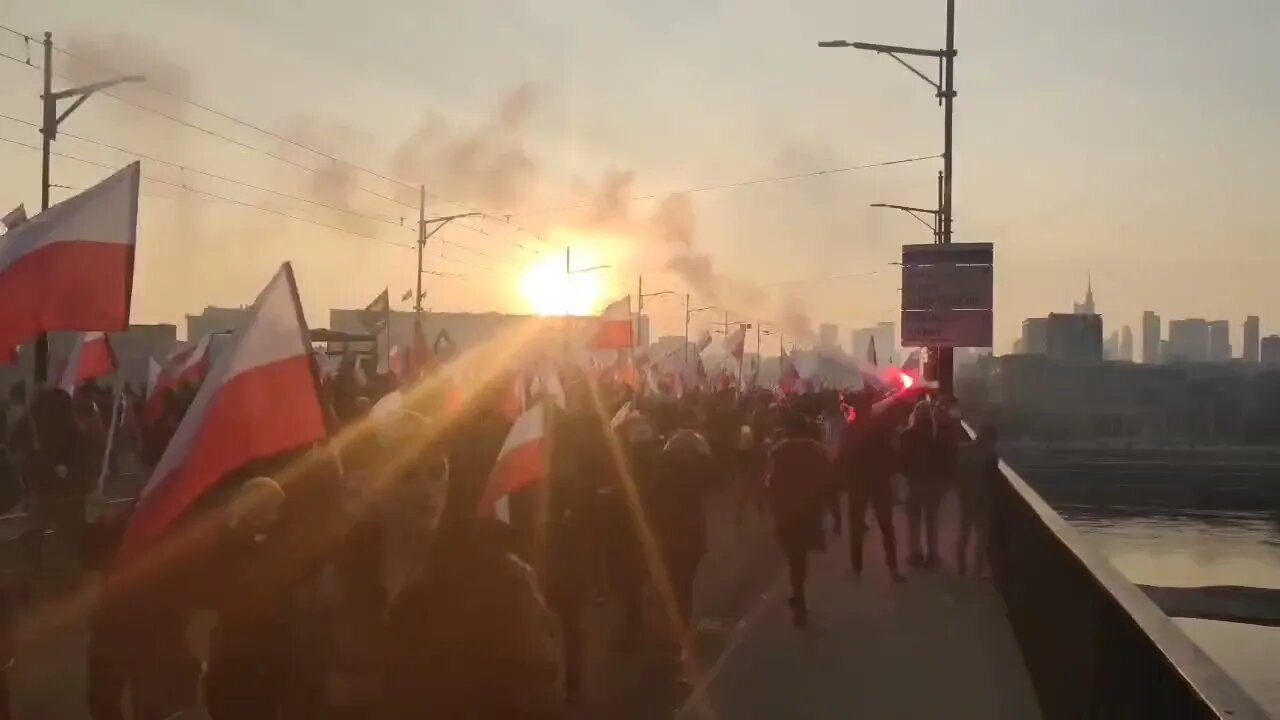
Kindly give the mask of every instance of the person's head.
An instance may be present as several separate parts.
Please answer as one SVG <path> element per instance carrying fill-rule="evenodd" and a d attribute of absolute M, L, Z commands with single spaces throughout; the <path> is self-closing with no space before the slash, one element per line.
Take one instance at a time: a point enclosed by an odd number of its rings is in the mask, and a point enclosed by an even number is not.
<path fill-rule="evenodd" d="M 802 438 L 809 436 L 809 424 L 807 419 L 802 413 L 791 411 L 783 417 L 783 430 L 787 438 Z"/>
<path fill-rule="evenodd" d="M 253 533 L 264 532 L 276 523 L 280 508 L 286 498 L 282 488 L 271 477 L 259 476 L 246 481 L 241 487 L 228 508 L 228 527 Z"/>

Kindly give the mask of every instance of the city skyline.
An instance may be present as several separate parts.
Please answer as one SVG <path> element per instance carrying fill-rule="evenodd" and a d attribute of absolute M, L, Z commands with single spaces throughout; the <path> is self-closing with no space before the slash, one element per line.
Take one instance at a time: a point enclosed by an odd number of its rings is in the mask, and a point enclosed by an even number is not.
<path fill-rule="evenodd" d="M 53 0 L 41 4 L 9 3 L 6 21 L 29 34 L 47 29 L 77 49 L 97 48 L 178 94 L 168 99 L 130 87 L 125 96 L 278 154 L 313 162 L 316 158 L 273 138 L 233 126 L 181 102 L 186 98 L 245 117 L 259 125 L 487 210 L 521 212 L 590 201 L 608 170 L 634 171 L 636 195 L 936 153 L 937 105 L 877 58 L 820 52 L 812 44 L 835 29 L 927 47 L 939 42 L 933 3 L 814 3 L 805 14 L 781 13 L 762 3 L 745 8 L 660 2 L 641 9 L 579 1 L 522 13 L 490 1 L 432 9 L 397 0 L 375 12 L 325 0 L 304 17 L 274 4 Z M 1199 4 L 1138 0 L 1121 8 L 1090 0 L 1069 6 L 978 5 L 960 14 L 957 113 L 956 238 L 996 244 L 996 348 L 1007 351 L 1025 317 L 1065 305 L 1088 276 L 1111 322 L 1135 327 L 1143 310 L 1157 306 L 1166 317 L 1229 317 L 1233 326 L 1247 315 L 1280 316 L 1264 270 L 1280 261 L 1264 197 L 1280 171 L 1265 159 L 1280 90 L 1256 77 L 1279 17 L 1274 7 L 1227 15 Z M 865 207 L 874 201 L 928 203 L 937 166 L 924 163 L 693 196 L 693 245 L 723 277 L 775 295 L 771 313 L 858 328 L 897 315 L 897 275 L 889 268 L 901 244 L 928 239 L 911 219 Z M 179 201 L 172 189 L 150 188 L 144 202 L 134 320 L 178 323 L 184 311 L 246 302 L 279 260 L 292 256 L 313 322 L 326 307 L 352 305 L 378 288 L 413 284 L 408 251 L 212 201 Z M 296 194 L 310 195 L 310 182 L 282 165 L 101 97 L 78 110 L 67 131 Z M 445 246 L 453 260 L 430 259 L 432 270 L 470 274 L 465 280 L 429 278 L 429 304 L 441 310 L 518 310 L 519 296 L 496 280 L 506 271 L 467 267 L 520 262 L 521 251 L 472 231 L 453 227 L 438 239 L 471 246 L 495 259 Z M 422 157 L 397 152 L 421 133 L 492 138 L 522 169 L 504 187 L 477 187 L 473 177 L 421 172 Z M 39 155 L 13 146 L 0 195 L 34 208 Z M 0 79 L 13 117 L 33 119 L 38 73 L 6 61 Z M 1052 92 L 1023 59 L 1041 55 L 1045 29 L 1098 38 L 1091 48 L 1058 47 Z M 413 211 L 347 193 L 353 184 L 386 189 L 375 177 L 338 175 L 324 193 L 395 221 Z M 608 282 L 619 295 L 634 284 L 634 271 L 657 262 L 641 244 L 626 248 Z M 1164 62 L 1158 74 L 1143 69 L 1207 33 L 1227 40 L 1219 53 Z M 55 157 L 54 182 L 76 187 L 98 178 L 96 169 Z M 755 46 L 770 72 L 745 77 L 725 38 Z M 55 149 L 109 164 L 127 157 L 62 136 Z M 156 165 L 147 172 L 231 196 L 230 188 Z M 410 230 L 376 229 L 327 215 L 325 221 L 411 245 Z M 677 329 L 679 308 L 654 308 L 659 333 Z M 489 37 L 519 62 L 466 41 L 468 33 Z M 6 124 L 5 137 L 38 144 L 31 128 Z M 646 223 L 657 201 L 636 201 L 633 216 Z M 551 224 L 545 215 L 516 218 L 541 233 Z M 1029 158 L 1040 168 L 1038 183 L 1022 183 Z M 3 52 L 22 58 L 24 44 L 12 37 Z M 509 237 L 498 223 L 476 226 L 477 231 Z M 1061 143 L 1043 143 L 1044 126 L 1053 125 Z M 1191 265 L 1203 280 L 1186 285 L 1183 270 Z M 658 271 L 654 284 L 685 289 Z M 504 106 L 521 121 L 502 129 Z M 450 73 L 427 72 L 445 56 Z"/>

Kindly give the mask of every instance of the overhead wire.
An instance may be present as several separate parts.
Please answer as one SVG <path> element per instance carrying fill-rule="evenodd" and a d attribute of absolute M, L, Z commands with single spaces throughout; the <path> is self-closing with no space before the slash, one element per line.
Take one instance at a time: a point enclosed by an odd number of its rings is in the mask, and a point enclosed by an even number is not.
<path fill-rule="evenodd" d="M 351 230 L 265 206 L 224 196 L 178 183 L 143 175 L 142 180 L 209 197 L 220 201 L 251 208 L 347 234 L 372 240 L 401 248 L 416 249 L 415 245 L 399 243 L 372 235 L 355 232 Z M 117 170 L 116 166 L 54 150 L 50 155 L 110 170 Z M 36 151 L 42 150 L 39 146 L 0 136 L 0 141 Z"/>
<path fill-rule="evenodd" d="M 651 200 L 675 194 L 691 194 L 767 184 L 848 172 L 917 162 L 941 158 L 942 154 L 934 154 L 835 168 L 831 168 L 787 175 L 765 177 L 714 185 L 701 186 L 639 195 L 627 196 L 625 200 Z M 587 202 L 540 209 L 515 212 L 512 216 L 553 213 L 592 207 L 594 203 Z"/>

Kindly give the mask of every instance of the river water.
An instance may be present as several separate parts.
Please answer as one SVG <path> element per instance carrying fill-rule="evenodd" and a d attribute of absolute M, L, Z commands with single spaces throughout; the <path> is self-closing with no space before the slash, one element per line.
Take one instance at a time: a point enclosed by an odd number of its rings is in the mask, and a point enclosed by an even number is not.
<path fill-rule="evenodd" d="M 1108 509 L 1104 514 L 1093 508 L 1060 507 L 1056 508 L 1122 572 L 1134 583 L 1169 586 L 1238 585 L 1280 589 L 1280 516 L 1263 513 L 1183 513 L 1135 508 Z M 1280 678 L 1275 659 L 1280 656 L 1280 628 L 1192 619 L 1176 619 L 1177 624 L 1272 714 L 1280 718 Z"/>

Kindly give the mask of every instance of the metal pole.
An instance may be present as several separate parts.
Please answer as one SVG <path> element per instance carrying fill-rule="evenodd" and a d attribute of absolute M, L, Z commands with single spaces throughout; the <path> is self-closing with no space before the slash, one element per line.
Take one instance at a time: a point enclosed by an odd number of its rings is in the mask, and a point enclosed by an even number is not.
<path fill-rule="evenodd" d="M 414 326 L 413 348 L 411 354 L 415 372 L 421 371 L 424 358 L 419 356 L 421 352 L 421 348 L 425 347 L 425 340 L 422 336 L 423 331 L 422 327 L 423 297 L 422 283 L 423 271 L 423 257 L 426 240 L 425 201 L 425 185 L 420 185 L 420 208 L 419 230 L 417 248 L 417 270 L 416 291 L 414 309 L 415 313 Z"/>
<path fill-rule="evenodd" d="M 50 203 L 50 175 L 51 143 L 55 135 L 57 126 L 56 103 L 52 89 L 52 61 L 53 45 L 50 32 L 44 32 L 42 115 L 42 162 L 41 211 L 48 210 Z M 47 333 L 40 333 L 36 339 L 34 347 L 34 382 L 38 389 L 47 379 L 49 359 L 49 342 Z"/>
<path fill-rule="evenodd" d="M 943 88 L 944 116 L 944 174 L 942 208 L 942 229 L 941 242 L 946 245 L 952 242 L 953 133 L 954 68 L 955 50 L 955 0 L 947 0 L 945 73 Z M 954 394 L 954 350 L 950 348 L 939 348 L 938 367 L 938 377 L 942 396 L 949 397 Z"/>
<path fill-rule="evenodd" d="M 684 373 L 684 368 L 688 366 L 688 356 L 689 334 L 691 293 L 686 293 L 684 335 L 684 353 L 683 351 L 684 360 L 681 372 Z"/>
<path fill-rule="evenodd" d="M 637 311 L 634 323 L 632 343 L 633 346 L 638 346 L 640 341 L 641 322 L 641 318 L 643 311 L 643 303 L 644 299 L 643 288 L 643 279 L 641 274 L 638 277 L 637 302 Z"/>

